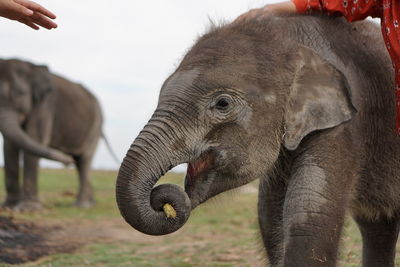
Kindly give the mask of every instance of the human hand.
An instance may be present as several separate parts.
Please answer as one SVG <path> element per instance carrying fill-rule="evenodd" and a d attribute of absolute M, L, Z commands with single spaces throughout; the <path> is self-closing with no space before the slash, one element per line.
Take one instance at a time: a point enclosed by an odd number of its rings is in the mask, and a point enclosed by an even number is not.
<path fill-rule="evenodd" d="M 52 19 L 56 19 L 56 15 L 51 12 L 40 5 L 32 1 L 26 0 L 0 0 L 0 16 L 2 16 L 9 19 L 18 21 L 25 24 L 30 27 L 36 30 L 41 26 L 47 29 L 57 28 L 57 24 L 52 21 Z"/>
<path fill-rule="evenodd" d="M 235 23 L 256 18 L 267 16 L 270 14 L 288 13 L 292 13 L 296 12 L 296 7 L 293 3 L 292 1 L 285 1 L 287 2 L 283 2 L 274 4 L 268 4 L 261 8 L 252 9 L 245 13 L 239 16 L 234 22 Z"/>

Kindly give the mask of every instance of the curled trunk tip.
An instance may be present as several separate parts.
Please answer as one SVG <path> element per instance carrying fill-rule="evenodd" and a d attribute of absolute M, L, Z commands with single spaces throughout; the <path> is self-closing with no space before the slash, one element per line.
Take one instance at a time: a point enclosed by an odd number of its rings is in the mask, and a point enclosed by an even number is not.
<path fill-rule="evenodd" d="M 151 235 L 165 235 L 176 231 L 184 225 L 190 216 L 191 208 L 191 203 L 189 198 L 185 191 L 179 186 L 171 184 L 164 184 L 154 187 L 156 183 L 161 175 L 157 175 L 151 174 L 150 167 L 140 164 L 139 158 L 125 158 L 118 175 L 116 189 L 116 197 L 118 206 L 122 216 L 135 229 L 143 233 Z"/>

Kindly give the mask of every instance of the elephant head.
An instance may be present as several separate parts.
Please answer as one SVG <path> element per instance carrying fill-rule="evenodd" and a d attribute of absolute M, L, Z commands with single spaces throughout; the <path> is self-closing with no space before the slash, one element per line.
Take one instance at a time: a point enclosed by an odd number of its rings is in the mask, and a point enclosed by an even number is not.
<path fill-rule="evenodd" d="M 229 25 L 215 30 L 202 37 L 186 55 L 177 69 L 166 81 L 162 87 L 157 108 L 150 120 L 130 147 L 119 171 L 116 188 L 117 202 L 122 215 L 131 226 L 144 233 L 154 235 L 168 234 L 177 230 L 185 223 L 192 209 L 217 194 L 240 186 L 269 174 L 283 150 L 295 150 L 311 132 L 337 126 L 351 119 L 355 111 L 349 96 L 346 79 L 339 71 L 311 50 L 295 43 L 282 40 L 283 36 L 263 31 L 257 32 L 260 27 L 241 25 Z M 165 184 L 154 187 L 159 178 L 171 168 L 182 163 L 189 163 L 185 180 L 185 191 L 174 185 Z M 177 216 L 166 216 L 162 209 L 165 204 L 173 205 Z"/>
<path fill-rule="evenodd" d="M 22 127 L 30 117 L 44 101 L 54 90 L 52 83 L 52 77 L 47 67 L 43 66 L 38 66 L 25 62 L 17 60 L 0 60 L 0 130 L 4 137 L 16 144 L 20 148 L 36 156 L 58 161 L 67 164 L 72 163 L 72 158 L 57 150 L 49 148 L 40 144 L 25 133 Z M 48 111 L 51 112 L 51 107 Z"/>

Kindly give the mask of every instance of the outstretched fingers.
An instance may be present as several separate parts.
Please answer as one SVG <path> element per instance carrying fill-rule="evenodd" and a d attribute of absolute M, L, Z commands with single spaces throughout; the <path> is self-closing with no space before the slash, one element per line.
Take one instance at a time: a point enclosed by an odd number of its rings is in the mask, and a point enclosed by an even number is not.
<path fill-rule="evenodd" d="M 39 30 L 40 29 L 39 26 L 38 26 L 32 22 L 27 20 L 27 19 L 24 18 L 19 20 L 18 21 L 26 25 L 35 30 Z"/>
<path fill-rule="evenodd" d="M 35 12 L 31 17 L 27 18 L 29 20 L 30 18 L 31 22 L 32 22 L 41 26 L 47 29 L 57 28 L 57 24 L 55 23 L 47 17 L 40 13 Z"/>
<path fill-rule="evenodd" d="M 39 29 L 39 26 L 49 29 L 57 28 L 57 24 L 52 20 L 56 18 L 56 15 L 48 10 L 42 6 L 32 1 L 26 0 L 0 0 L 0 15 L 7 18 L 18 21 L 25 24 L 30 27 L 36 30 Z"/>

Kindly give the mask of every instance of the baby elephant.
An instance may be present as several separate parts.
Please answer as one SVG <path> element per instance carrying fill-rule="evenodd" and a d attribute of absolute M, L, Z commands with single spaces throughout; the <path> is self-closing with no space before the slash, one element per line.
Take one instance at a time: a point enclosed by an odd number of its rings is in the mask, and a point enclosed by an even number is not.
<path fill-rule="evenodd" d="M 69 81 L 59 76 L 50 73 L 47 67 L 34 65 L 30 63 L 18 60 L 0 60 L 0 130 L 4 138 L 4 159 L 5 179 L 7 195 L 4 205 L 17 210 L 31 210 L 40 208 L 37 185 L 38 163 L 40 157 L 62 162 L 66 164 L 75 163 L 79 173 L 80 187 L 76 205 L 83 207 L 91 206 L 94 202 L 89 177 L 91 162 L 101 133 L 102 123 L 102 115 L 98 101 L 90 92 L 81 85 Z M 23 154 L 23 183 L 21 188 L 19 181 L 19 162 L 20 154 Z"/>
<path fill-rule="evenodd" d="M 395 132 L 395 108 L 392 67 L 378 27 L 369 22 L 350 24 L 339 18 L 293 15 L 284 17 L 272 16 L 258 20 L 248 21 L 217 27 L 199 39 L 161 89 L 158 106 L 150 120 L 130 147 L 118 174 L 116 194 L 118 205 L 122 215 L 129 224 L 141 232 L 153 235 L 163 235 L 176 231 L 185 223 L 192 209 L 219 193 L 238 187 L 256 179 L 260 179 L 258 210 L 260 228 L 269 261 L 272 266 L 310 267 L 311 266 L 336 266 L 339 242 L 346 212 L 350 211 L 360 228 L 363 240 L 363 266 L 394 266 L 395 249 L 399 228 L 400 194 L 400 138 Z M 189 163 L 185 181 L 185 191 L 174 185 L 153 186 L 163 174 L 180 163 Z"/>

